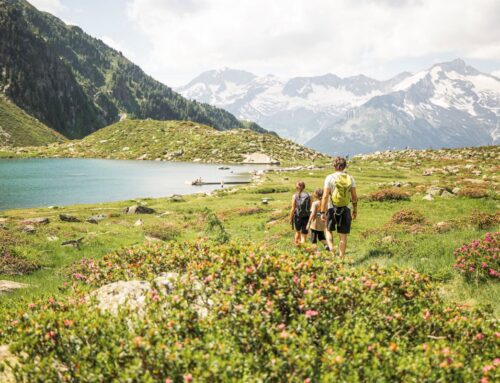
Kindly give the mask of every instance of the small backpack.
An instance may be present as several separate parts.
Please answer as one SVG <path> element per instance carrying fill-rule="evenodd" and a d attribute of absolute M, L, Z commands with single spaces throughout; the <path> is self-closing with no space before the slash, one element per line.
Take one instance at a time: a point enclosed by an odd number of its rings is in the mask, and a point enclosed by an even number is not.
<path fill-rule="evenodd" d="M 348 174 L 342 173 L 335 180 L 335 189 L 332 195 L 332 204 L 338 207 L 343 207 L 348 206 L 351 200 L 351 192 L 352 182 L 351 178 Z"/>
<path fill-rule="evenodd" d="M 310 214 L 310 195 L 307 193 L 303 193 L 305 194 L 300 193 L 300 194 L 296 196 L 296 207 L 295 214 L 299 217 L 308 217 Z"/>

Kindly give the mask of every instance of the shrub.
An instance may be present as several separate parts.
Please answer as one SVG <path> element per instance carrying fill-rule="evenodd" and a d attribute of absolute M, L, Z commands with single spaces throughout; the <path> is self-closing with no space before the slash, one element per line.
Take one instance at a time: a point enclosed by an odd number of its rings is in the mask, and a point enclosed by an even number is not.
<path fill-rule="evenodd" d="M 479 230 L 486 230 L 496 226 L 500 223 L 500 213 L 496 213 L 490 214 L 484 212 L 476 211 L 471 214 L 469 222 Z"/>
<path fill-rule="evenodd" d="M 488 197 L 488 190 L 484 188 L 478 187 L 465 187 L 467 188 L 462 188 L 459 192 L 459 196 L 461 196 L 471 198 L 483 198 Z"/>
<path fill-rule="evenodd" d="M 11 275 L 24 275 L 29 274 L 37 270 L 41 267 L 38 263 L 30 260 L 23 256 L 16 254 L 13 250 L 6 248 L 0 248 L 0 274 Z"/>
<path fill-rule="evenodd" d="M 292 192 L 292 190 L 290 187 L 282 186 L 277 186 L 273 187 L 269 186 L 264 186 L 252 190 L 253 193 L 260 194 L 266 194 L 279 193 Z"/>
<path fill-rule="evenodd" d="M 412 225 L 421 224 L 425 222 L 425 218 L 419 211 L 408 209 L 404 209 L 393 214 L 391 218 L 390 222 L 394 224 L 403 224 Z"/>
<path fill-rule="evenodd" d="M 110 254 L 99 260 L 85 261 L 76 265 L 78 286 L 100 286 L 112 281 L 136 279 L 151 280 L 161 272 L 176 272 L 189 277 L 179 281 L 170 294 L 163 295 L 153 290 L 145 305 L 145 315 L 140 317 L 124 310 L 116 317 L 98 311 L 77 296 L 59 300 L 39 301 L 22 312 L 14 314 L 0 327 L 0 341 L 10 340 L 12 352 L 20 359 L 14 374 L 18 381 L 106 381 L 183 382 L 267 381 L 271 382 L 396 381 L 400 382 L 445 381 L 477 382 L 484 378 L 493 381 L 497 373 L 498 322 L 480 311 L 469 311 L 457 305 L 446 305 L 429 279 L 411 270 L 373 266 L 363 269 L 354 269 L 328 256 L 321 256 L 311 250 L 289 253 L 249 244 L 212 245 L 168 242 L 125 249 Z M 198 281 L 211 302 L 206 317 L 199 316 L 194 308 L 198 297 L 192 291 L 193 280 Z"/>
<path fill-rule="evenodd" d="M 264 211 L 262 208 L 258 207 L 243 207 L 239 209 L 238 210 L 238 214 L 243 216 L 256 214 L 260 213 Z"/>
<path fill-rule="evenodd" d="M 396 188 L 389 188 L 387 189 L 383 189 L 373 192 L 368 196 L 368 200 L 373 201 L 405 201 L 410 200 L 410 193 Z"/>
<path fill-rule="evenodd" d="M 209 209 L 205 208 L 202 213 L 206 224 L 205 232 L 210 235 L 213 241 L 219 244 L 227 243 L 229 241 L 230 237 L 226 230 L 222 221 L 218 218 L 216 214 Z"/>
<path fill-rule="evenodd" d="M 166 241 L 175 240 L 180 234 L 180 229 L 171 224 L 167 223 L 158 224 L 149 226 L 144 229 L 144 234 L 151 237 L 160 239 Z"/>
<path fill-rule="evenodd" d="M 489 278 L 496 280 L 500 280 L 500 259 L 499 255 L 500 237 L 500 232 L 486 234 L 484 240 L 475 240 L 469 245 L 465 244 L 454 252 L 456 262 L 454 266 L 464 277 L 468 281 L 474 281 L 476 282 L 483 281 Z"/>

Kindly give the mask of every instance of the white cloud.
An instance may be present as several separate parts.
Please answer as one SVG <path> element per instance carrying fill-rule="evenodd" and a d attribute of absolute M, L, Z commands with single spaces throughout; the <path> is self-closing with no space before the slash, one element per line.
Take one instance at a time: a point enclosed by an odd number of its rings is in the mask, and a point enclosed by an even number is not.
<path fill-rule="evenodd" d="M 146 70 L 167 83 L 184 82 L 203 70 L 226 66 L 246 69 L 260 73 L 272 72 L 280 75 L 315 74 L 330 72 L 345 75 L 360 73 L 373 74 L 392 61 L 419 58 L 449 53 L 466 58 L 499 60 L 500 54 L 500 2 L 496 0 L 461 1 L 455 0 L 272 0 L 130 0 L 126 11 L 134 25 L 145 33 L 154 46 L 147 60 L 140 59 Z"/>
<path fill-rule="evenodd" d="M 491 75 L 496 76 L 494 77 L 500 78 L 500 69 L 492 72 L 491 71 Z"/>
<path fill-rule="evenodd" d="M 112 48 L 118 51 L 123 53 L 126 57 L 133 61 L 135 60 L 135 56 L 134 52 L 129 49 L 124 43 L 120 41 L 116 41 L 116 40 L 108 36 L 101 36 L 101 40 L 107 45 Z"/>
<path fill-rule="evenodd" d="M 29 0 L 30 3 L 35 6 L 39 10 L 48 12 L 53 13 L 60 11 L 63 9 L 63 4 L 62 6 L 61 0 Z"/>

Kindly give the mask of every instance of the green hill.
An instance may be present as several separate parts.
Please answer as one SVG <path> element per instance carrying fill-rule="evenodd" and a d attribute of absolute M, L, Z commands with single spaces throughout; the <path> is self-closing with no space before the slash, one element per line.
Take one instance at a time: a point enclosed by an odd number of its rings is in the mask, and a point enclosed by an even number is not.
<path fill-rule="evenodd" d="M 34 145 L 32 146 L 44 145 L 55 142 L 60 142 L 64 140 L 63 136 L 48 127 L 26 113 L 21 109 L 5 98 L 0 95 L 0 146 L 21 146 Z"/>
<path fill-rule="evenodd" d="M 247 127 L 229 112 L 209 105 L 187 100 L 165 85 L 153 79 L 117 51 L 85 33 L 79 27 L 67 25 L 57 18 L 47 13 L 39 11 L 24 0 L 0 0 L 0 60 L 2 67 L 0 74 L 0 92 L 4 93 L 20 107 L 47 125 L 69 138 L 81 138 L 103 127 L 118 121 L 123 114 L 131 118 L 166 120 L 190 120 L 209 125 L 219 130 Z M 258 125 L 251 123 L 252 130 L 263 131 Z"/>
<path fill-rule="evenodd" d="M 233 163 L 252 162 L 248 156 L 252 154 L 256 162 L 268 162 L 269 158 L 282 164 L 300 164 L 326 161 L 328 157 L 315 151 L 279 137 L 273 134 L 262 134 L 246 129 L 236 129 L 228 131 L 219 131 L 208 126 L 187 121 L 124 120 L 100 130 L 81 140 L 60 144 L 55 144 L 45 148 L 29 148 L 19 149 L 17 153 L 32 156 L 88 157 L 95 158 L 134 159 L 176 161 L 189 161 L 211 163 Z"/>

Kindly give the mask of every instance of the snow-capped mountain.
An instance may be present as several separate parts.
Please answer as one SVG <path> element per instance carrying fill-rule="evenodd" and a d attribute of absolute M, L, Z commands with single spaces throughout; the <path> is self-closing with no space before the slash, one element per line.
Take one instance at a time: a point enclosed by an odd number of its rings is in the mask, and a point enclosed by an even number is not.
<path fill-rule="evenodd" d="M 479 72 L 458 59 L 448 63 L 436 64 L 432 68 L 413 74 L 405 72 L 387 81 L 379 81 L 362 75 L 344 78 L 331 74 L 314 77 L 300 77 L 284 79 L 269 75 L 260 77 L 248 72 L 229 69 L 217 70 L 205 72 L 186 85 L 177 89 L 183 96 L 224 108 L 240 118 L 255 121 L 267 129 L 276 131 L 280 135 L 328 153 L 343 153 L 348 154 L 408 146 L 422 148 L 430 147 L 496 144 L 500 139 L 500 78 Z"/>
<path fill-rule="evenodd" d="M 394 85 L 391 92 L 374 97 L 359 107 L 353 109 L 309 140 L 306 144 L 318 150 L 330 153 L 359 153 L 386 149 L 410 147 L 415 148 L 429 148 L 475 146 L 496 144 L 500 143 L 500 79 L 480 72 L 458 59 L 448 63 L 437 64 L 428 70 L 419 72 Z"/>
<path fill-rule="evenodd" d="M 238 118 L 252 120 L 284 137 L 303 143 L 315 136 L 320 130 L 328 126 L 347 111 L 366 102 L 375 96 L 385 94 L 393 85 L 394 80 L 381 82 L 362 75 L 345 78 L 341 78 L 333 74 L 314 77 L 299 77 L 284 79 L 271 75 L 259 77 L 248 72 L 229 69 L 206 71 L 186 85 L 175 89 L 185 97 L 221 107 L 235 114 Z M 397 77 L 399 81 L 411 75 L 410 73 L 404 73 Z"/>

